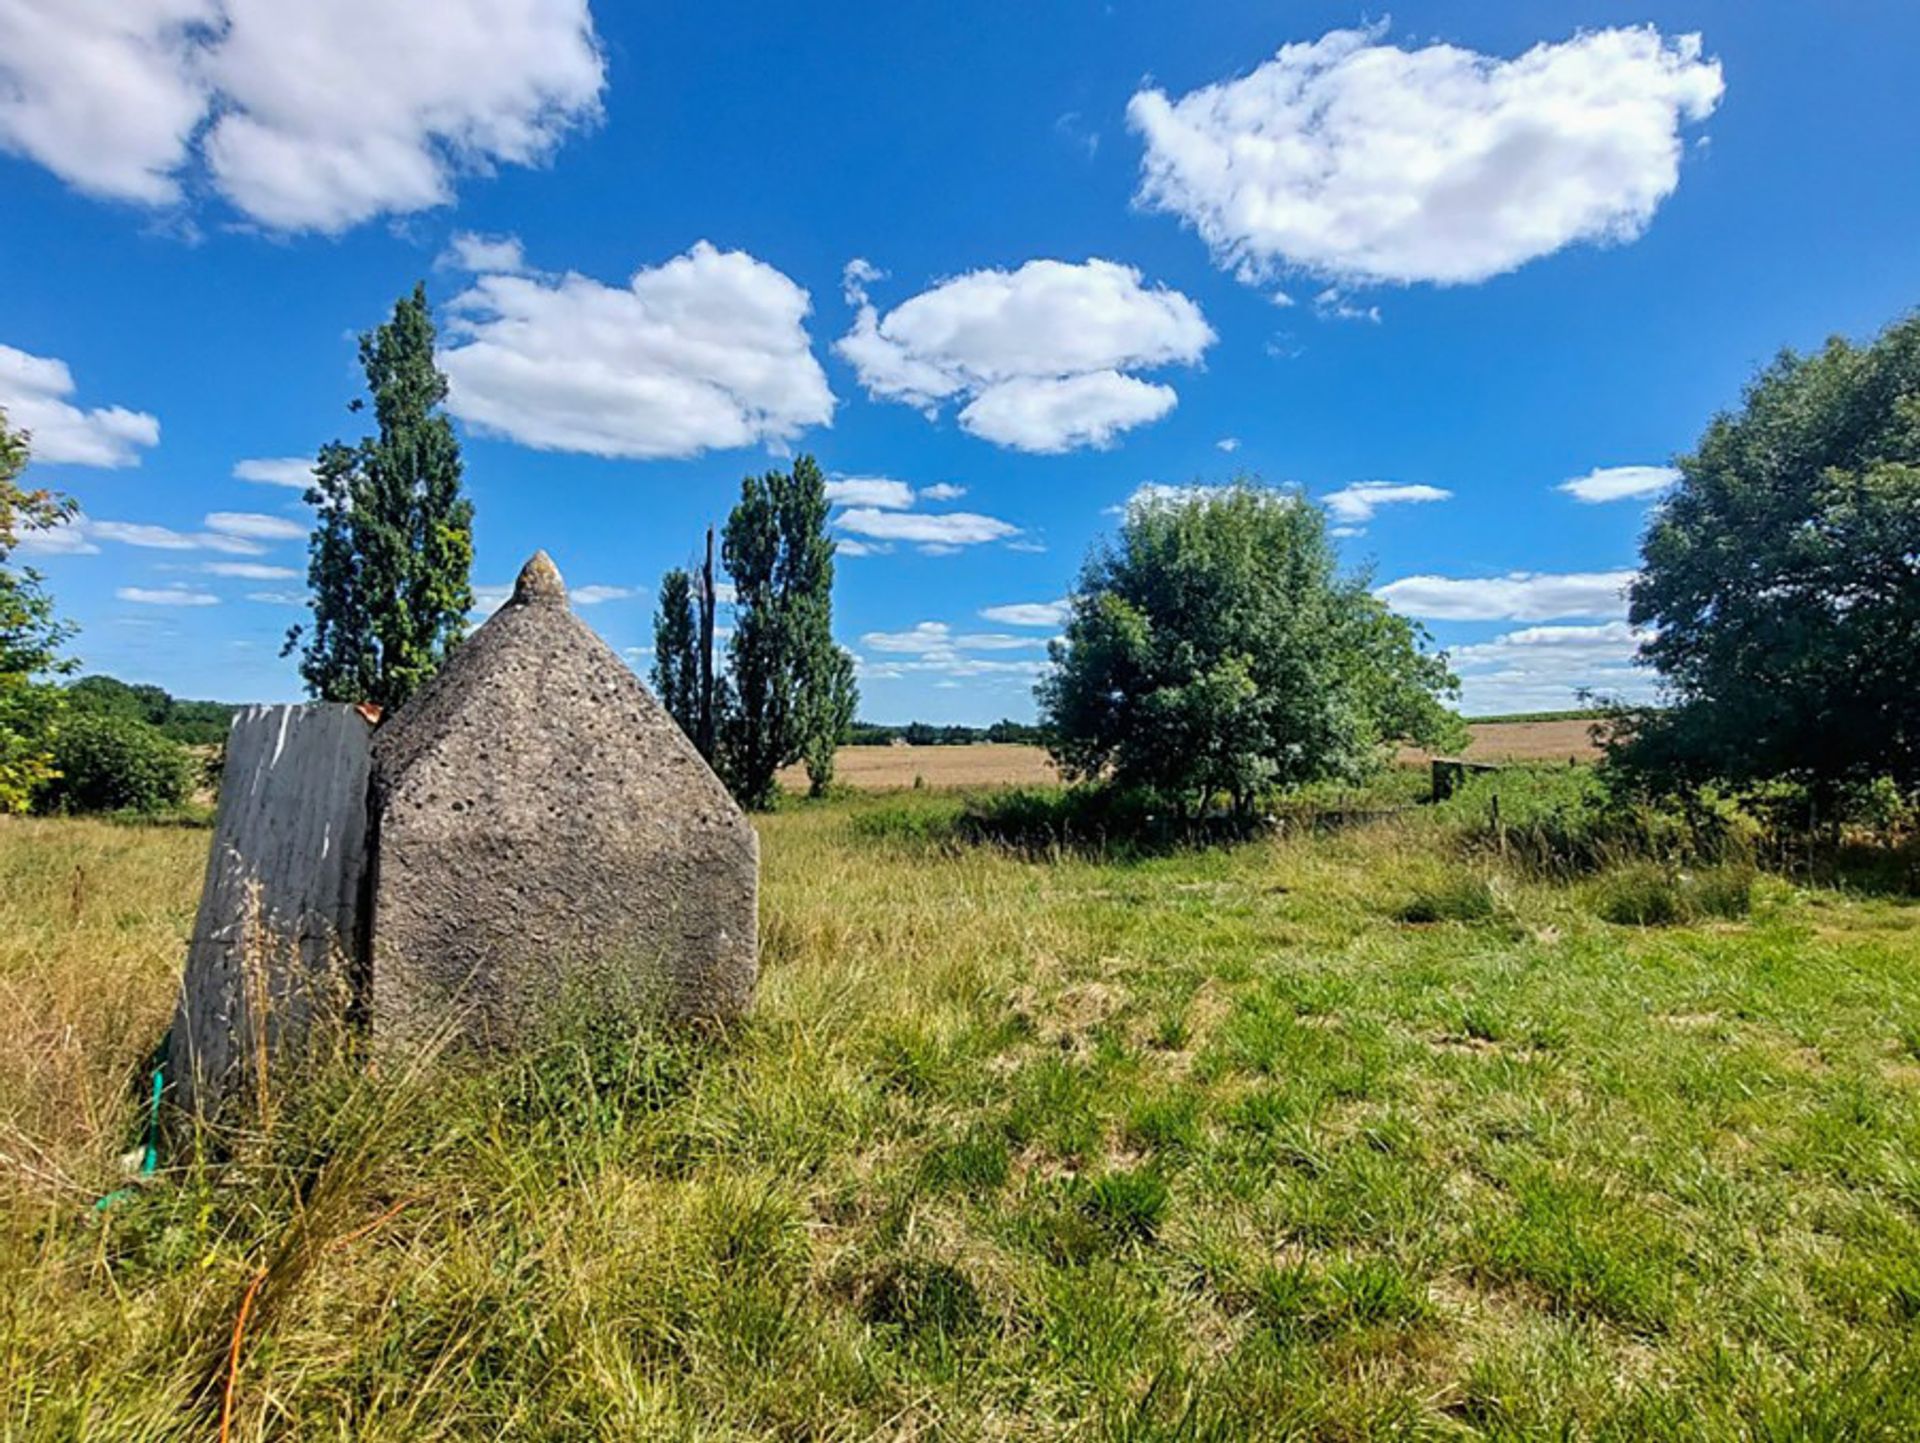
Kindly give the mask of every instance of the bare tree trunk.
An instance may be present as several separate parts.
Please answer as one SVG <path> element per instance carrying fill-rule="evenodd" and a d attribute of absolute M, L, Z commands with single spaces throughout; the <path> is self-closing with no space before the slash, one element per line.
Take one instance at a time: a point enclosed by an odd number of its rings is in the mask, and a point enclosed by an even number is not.
<path fill-rule="evenodd" d="M 711 765 L 715 756 L 715 696 L 714 673 L 715 606 L 714 561 L 714 531 L 711 525 L 707 528 L 705 557 L 702 573 L 699 625 L 699 691 L 697 713 L 697 747 Z"/>

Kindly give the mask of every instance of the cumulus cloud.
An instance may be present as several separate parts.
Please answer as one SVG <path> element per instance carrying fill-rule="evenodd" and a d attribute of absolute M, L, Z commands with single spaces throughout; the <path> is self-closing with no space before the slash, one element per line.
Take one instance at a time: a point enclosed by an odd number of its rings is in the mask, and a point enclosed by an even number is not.
<path fill-rule="evenodd" d="M 1652 677 L 1634 662 L 1636 651 L 1647 635 L 1621 620 L 1592 625 L 1539 626 L 1508 632 L 1489 641 L 1449 649 L 1449 660 L 1462 682 L 1464 703 L 1470 711 L 1486 714 L 1515 711 L 1557 709 L 1575 704 L 1582 693 L 1640 699 L 1652 693 Z"/>
<path fill-rule="evenodd" d="M 1454 621 L 1503 620 L 1538 621 L 1567 617 L 1623 618 L 1627 608 L 1625 590 L 1636 574 L 1630 570 L 1553 574 L 1518 572 L 1487 578 L 1454 578 L 1417 574 L 1380 587 L 1375 594 L 1396 610 L 1415 617 Z"/>
<path fill-rule="evenodd" d="M 1594 504 L 1653 496 L 1663 491 L 1679 479 L 1680 473 L 1671 467 L 1634 465 L 1595 469 L 1584 476 L 1564 481 L 1556 488 L 1583 503 Z"/>
<path fill-rule="evenodd" d="M 636 594 L 633 588 L 617 585 L 590 584 L 569 589 L 569 597 L 576 605 L 589 606 L 601 604 L 610 601 L 628 599 Z"/>
<path fill-rule="evenodd" d="M 108 468 L 137 466 L 141 449 L 158 444 L 161 425 L 153 415 L 119 406 L 82 409 L 69 400 L 77 388 L 68 365 L 57 359 L 39 356 L 0 344 L 0 410 L 5 410 L 10 427 L 29 431 L 34 460 Z M 4 85 L 0 83 L 0 106 L 4 106 Z M 0 57 L 0 75 L 4 75 L 4 59 Z M 4 56 L 4 43 L 0 41 L 0 56 Z"/>
<path fill-rule="evenodd" d="M 946 501 L 959 499 L 967 494 L 968 487 L 950 482 L 941 482 L 919 489 L 917 494 L 920 498 L 933 501 Z"/>
<path fill-rule="evenodd" d="M 1361 481 L 1325 495 L 1322 500 L 1333 517 L 1352 526 L 1371 521 L 1378 508 L 1386 505 L 1431 503 L 1452 499 L 1452 491 L 1425 484 L 1401 484 L 1379 481 Z"/>
<path fill-rule="evenodd" d="M 703 241 L 662 265 L 637 269 L 625 286 L 609 286 L 585 276 L 484 273 L 446 308 L 449 343 L 438 358 L 450 381 L 449 409 L 477 427 L 538 449 L 637 459 L 685 458 L 713 449 L 787 444 L 807 426 L 829 424 L 835 403 L 803 322 L 812 307 L 808 293 L 779 271 L 742 251 L 722 251 Z"/>
<path fill-rule="evenodd" d="M 955 633 L 947 623 L 924 621 L 903 632 L 872 631 L 860 637 L 864 648 L 884 655 L 878 663 L 859 658 L 861 676 L 870 679 L 896 679 L 911 674 L 929 674 L 949 679 L 987 677 L 1028 679 L 1039 674 L 1046 664 L 1042 658 L 1000 659 L 977 654 L 1021 650 L 1045 646 L 1044 638 L 997 633 Z"/>
<path fill-rule="evenodd" d="M 1503 60 L 1442 43 L 1407 51 L 1384 42 L 1381 27 L 1330 32 L 1318 41 L 1288 45 L 1250 73 L 1173 98 L 1155 88 L 1134 95 L 1127 116 L 1145 143 L 1139 201 L 1192 224 L 1219 262 L 1249 282 L 1269 281 L 1292 269 L 1340 284 L 1481 282 L 1577 242 L 1626 242 L 1640 235 L 1678 184 L 1683 126 L 1710 116 L 1725 90 L 1718 62 L 1704 57 L 1698 35 L 1664 37 L 1652 27 L 1595 30 Z"/>
<path fill-rule="evenodd" d="M 213 532 L 227 536 L 268 542 L 305 539 L 309 534 L 308 526 L 293 519 L 259 513 L 231 512 L 210 512 L 204 519 L 204 524 Z"/>
<path fill-rule="evenodd" d="M 586 0 L 349 0 L 290 6 L 275 0 L 117 0 L 113 4 L 52 0 L 9 0 L 0 6 L 0 147 L 36 161 L 89 194 L 153 206 L 179 202 L 187 179 L 200 176 L 248 217 L 275 230 L 339 232 L 372 216 L 412 212 L 450 202 L 456 177 L 505 165 L 545 162 L 569 132 L 597 118 L 605 69 Z"/>
<path fill-rule="evenodd" d="M 232 475 L 241 481 L 299 489 L 305 489 L 313 484 L 314 459 L 310 457 L 245 458 L 234 465 Z"/>
<path fill-rule="evenodd" d="M 522 242 L 515 235 L 487 236 L 471 232 L 457 232 L 451 238 L 447 248 L 436 260 L 436 267 L 470 273 L 518 274 L 528 270 Z"/>
<path fill-rule="evenodd" d="M 77 514 L 53 528 L 23 533 L 20 550 L 32 554 L 97 554 L 102 541 L 139 548 L 178 551 L 208 550 L 241 555 L 262 555 L 268 548 L 250 537 L 217 531 L 184 532 L 156 524 L 95 519 Z"/>
<path fill-rule="evenodd" d="M 842 477 L 827 481 L 825 490 L 830 504 L 888 509 L 908 509 L 914 504 L 915 490 L 909 483 L 888 478 L 870 477 Z"/>
<path fill-rule="evenodd" d="M 859 285 L 856 324 L 835 346 L 874 397 L 901 401 L 934 413 L 947 400 L 963 400 L 958 419 L 964 430 L 1000 445 L 1041 454 L 1109 444 L 1119 433 L 1164 416 L 1178 401 L 1172 387 L 1143 380 L 1130 372 L 1197 363 L 1216 337 L 1194 301 L 1164 286 L 1146 287 L 1138 270 L 1094 258 L 1082 264 L 1036 259 L 1013 271 L 986 268 L 940 283 L 881 315 Z"/>
<path fill-rule="evenodd" d="M 1064 624 L 1070 609 L 1069 603 L 1065 598 L 1057 601 L 1002 604 L 984 608 L 978 613 L 983 619 L 1006 625 L 1051 628 Z"/>
<path fill-rule="evenodd" d="M 293 568 L 260 563 L 238 562 L 209 562 L 202 565 L 201 570 L 212 575 L 262 581 L 295 579 L 302 574 Z"/>
<path fill-rule="evenodd" d="M 218 605 L 221 599 L 215 595 L 178 585 L 164 588 L 121 587 L 114 592 L 118 599 L 136 604 L 177 607 L 200 607 Z"/>
<path fill-rule="evenodd" d="M 924 548 L 947 548 L 939 554 L 950 554 L 951 549 L 1008 539 L 1019 535 L 1021 529 L 996 517 L 970 512 L 928 513 L 882 509 L 874 507 L 854 507 L 835 517 L 835 526 L 854 535 L 882 542 L 898 541 L 918 544 Z"/>

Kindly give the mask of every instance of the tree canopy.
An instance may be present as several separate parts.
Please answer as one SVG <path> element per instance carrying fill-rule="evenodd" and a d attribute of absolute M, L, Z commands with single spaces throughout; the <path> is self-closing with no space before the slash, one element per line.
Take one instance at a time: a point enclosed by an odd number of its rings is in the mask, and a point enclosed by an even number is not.
<path fill-rule="evenodd" d="M 1740 410 L 1716 417 L 1692 454 L 1679 458 L 1680 481 L 1654 514 L 1643 542 L 1643 566 L 1630 592 L 1630 619 L 1649 632 L 1640 653 L 1660 673 L 1665 707 L 1639 718 L 1614 756 L 1629 772 L 1673 784 L 1784 779 L 1825 789 L 1889 776 L 1908 792 L 1920 785 L 1920 320 L 1920 314 L 1896 323 L 1865 347 L 1836 338 L 1814 356 L 1784 353 L 1750 384 Z"/>
<path fill-rule="evenodd" d="M 650 678 L 657 697 L 690 739 L 699 738 L 700 656 L 693 580 L 687 569 L 675 567 L 666 572 L 661 581 L 658 605 L 654 619 L 655 657 Z"/>
<path fill-rule="evenodd" d="M 360 358 L 373 401 L 377 433 L 353 443 L 334 440 L 320 449 L 307 499 L 319 510 L 309 558 L 311 624 L 289 632 L 286 651 L 300 651 L 300 671 L 311 696 L 397 707 L 436 671 L 450 649 L 464 634 L 471 605 L 472 506 L 462 495 L 460 446 L 441 407 L 448 383 L 434 362 L 435 329 L 423 284 L 396 304 L 391 320 L 360 338 Z"/>
<path fill-rule="evenodd" d="M 729 516 L 723 534 L 723 561 L 735 588 L 734 631 L 728 643 L 728 673 L 721 699 L 721 771 L 744 806 L 762 807 L 771 801 L 779 768 L 804 759 L 816 791 L 831 775 L 831 751 L 850 725 L 857 696 L 850 659 L 832 639 L 831 620 L 834 545 L 825 528 L 828 514 L 824 475 L 812 457 L 802 455 L 790 470 L 743 479 L 740 500 Z"/>
<path fill-rule="evenodd" d="M 1068 776 L 1151 788 L 1187 811 L 1224 793 L 1242 813 L 1264 792 L 1330 778 L 1356 777 L 1380 761 L 1390 741 L 1445 744 L 1458 736 L 1459 722 L 1438 700 L 1457 688 L 1443 657 L 1422 650 L 1423 633 L 1370 594 L 1364 577 L 1340 575 L 1321 511 L 1297 495 L 1241 482 L 1226 488 L 1134 504 L 1114 541 L 1096 548 L 1080 578 L 1063 639 L 1052 644 L 1053 671 L 1035 689 L 1053 754 Z"/>
<path fill-rule="evenodd" d="M 38 789 L 54 778 L 53 732 L 61 711 L 61 694 L 50 678 L 72 668 L 59 654 L 75 628 L 60 619 L 38 572 L 10 564 L 22 534 L 51 527 L 70 517 L 76 509 L 71 500 L 46 489 L 29 489 L 20 482 L 28 463 L 30 437 L 9 427 L 5 412 L 0 409 L 0 812 L 26 811 Z"/>

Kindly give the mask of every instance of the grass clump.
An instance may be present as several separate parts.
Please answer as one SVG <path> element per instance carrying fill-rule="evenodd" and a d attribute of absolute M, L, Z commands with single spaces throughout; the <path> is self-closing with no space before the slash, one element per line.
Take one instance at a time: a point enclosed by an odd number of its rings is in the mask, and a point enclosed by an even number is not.
<path fill-rule="evenodd" d="M 1635 863 L 1611 869 L 1589 886 L 1590 904 L 1598 917 L 1620 926 L 1667 927 L 1713 919 L 1738 920 L 1751 914 L 1755 872 L 1749 867 L 1730 865 L 1687 872 L 1652 863 Z"/>
<path fill-rule="evenodd" d="M 1396 920 L 1410 924 L 1473 923 L 1493 920 L 1499 909 L 1493 887 L 1488 878 L 1474 873 L 1454 872 L 1418 883 L 1408 898 L 1394 912 Z"/>

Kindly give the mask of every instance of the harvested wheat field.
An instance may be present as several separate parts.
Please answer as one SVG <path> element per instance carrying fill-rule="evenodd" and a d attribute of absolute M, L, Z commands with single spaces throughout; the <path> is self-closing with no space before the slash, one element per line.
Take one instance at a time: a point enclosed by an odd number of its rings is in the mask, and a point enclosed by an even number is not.
<path fill-rule="evenodd" d="M 1016 744 L 983 743 L 965 746 L 848 746 L 838 752 L 836 781 L 861 790 L 923 787 L 939 789 L 1055 783 L 1059 778 L 1043 748 Z M 1489 722 L 1470 724 L 1471 740 L 1462 755 L 1475 760 L 1546 762 L 1593 759 L 1598 753 L 1588 734 L 1592 724 L 1580 718 L 1543 721 Z M 805 791 L 805 771 L 796 765 L 781 773 L 782 784 L 790 791 Z M 1422 762 L 1426 754 L 1408 751 L 1401 756 L 1404 762 Z"/>

